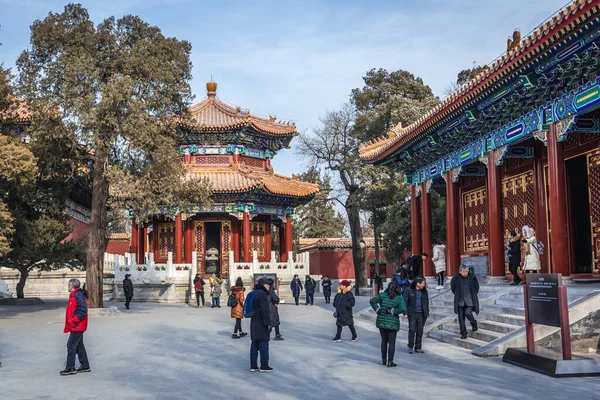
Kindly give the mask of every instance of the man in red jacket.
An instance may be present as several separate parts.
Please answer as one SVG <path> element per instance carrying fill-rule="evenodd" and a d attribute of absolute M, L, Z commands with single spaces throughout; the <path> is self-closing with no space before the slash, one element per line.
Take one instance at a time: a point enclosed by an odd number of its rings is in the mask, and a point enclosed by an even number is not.
<path fill-rule="evenodd" d="M 88 319 L 87 298 L 88 296 L 87 291 L 80 289 L 80 281 L 77 279 L 71 279 L 68 285 L 68 289 L 70 293 L 65 316 L 65 323 L 64 332 L 70 334 L 67 344 L 67 361 L 65 370 L 60 371 L 60 375 L 70 375 L 79 372 L 90 372 L 90 368 L 83 340 L 83 334 L 87 328 Z M 75 369 L 75 356 L 79 356 L 80 368 Z"/>

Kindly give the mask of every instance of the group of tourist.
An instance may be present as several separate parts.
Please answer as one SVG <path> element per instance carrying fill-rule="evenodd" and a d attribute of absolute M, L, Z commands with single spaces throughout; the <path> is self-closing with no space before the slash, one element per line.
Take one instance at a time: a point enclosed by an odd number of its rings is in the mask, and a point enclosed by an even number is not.
<path fill-rule="evenodd" d="M 304 285 L 296 273 L 290 283 L 290 289 L 296 305 L 297 307 L 299 304 L 299 299 L 302 291 L 304 290 L 306 300 L 305 305 L 314 306 L 314 296 L 317 285 L 316 281 L 310 275 L 306 275 Z M 331 281 L 328 275 L 325 275 L 322 280 L 323 292 L 326 302 L 329 303 L 331 294 Z"/>
<path fill-rule="evenodd" d="M 509 270 L 513 277 L 513 281 L 510 285 L 517 285 L 523 282 L 518 273 L 521 266 L 522 253 L 520 245 L 525 244 L 525 256 L 522 269 L 525 273 L 537 273 L 541 268 L 540 256 L 543 255 L 543 243 L 537 240 L 534 229 L 526 225 L 522 229 L 521 235 L 514 230 L 510 232 L 510 236 L 507 241 L 505 253 L 507 261 L 509 265 Z"/>

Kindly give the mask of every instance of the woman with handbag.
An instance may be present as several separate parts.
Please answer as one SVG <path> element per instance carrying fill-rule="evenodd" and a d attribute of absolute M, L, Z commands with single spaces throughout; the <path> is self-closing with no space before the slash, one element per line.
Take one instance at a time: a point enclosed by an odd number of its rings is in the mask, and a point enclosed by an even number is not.
<path fill-rule="evenodd" d="M 526 254 L 523 269 L 526 273 L 536 273 L 541 269 L 540 256 L 538 247 L 538 243 L 536 238 L 534 229 L 526 225 L 522 228 L 523 238 L 522 242 L 526 244 Z"/>
<path fill-rule="evenodd" d="M 351 342 L 356 342 L 358 339 L 353 320 L 353 313 L 352 309 L 355 305 L 355 298 L 351 291 L 352 289 L 351 282 L 348 280 L 342 280 L 339 284 L 337 293 L 333 301 L 335 309 L 334 316 L 336 319 L 337 330 L 336 335 L 332 340 L 334 342 L 341 342 L 342 326 L 348 326 L 352 334 Z"/>
<path fill-rule="evenodd" d="M 398 365 L 393 362 L 395 353 L 395 345 L 397 333 L 400 328 L 400 322 L 399 318 L 400 314 L 406 313 L 406 306 L 403 298 L 399 293 L 399 288 L 396 282 L 391 282 L 385 291 L 370 299 L 370 305 L 377 314 L 376 325 L 380 332 L 381 338 L 381 345 L 382 365 L 389 367 L 395 367 Z"/>

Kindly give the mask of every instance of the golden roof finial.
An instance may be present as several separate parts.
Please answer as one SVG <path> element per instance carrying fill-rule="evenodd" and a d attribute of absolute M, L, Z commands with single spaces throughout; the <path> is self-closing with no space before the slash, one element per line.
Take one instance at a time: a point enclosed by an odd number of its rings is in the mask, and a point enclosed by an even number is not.
<path fill-rule="evenodd" d="M 211 81 L 206 84 L 207 89 L 207 93 L 208 97 L 216 97 L 217 83 L 211 80 Z"/>

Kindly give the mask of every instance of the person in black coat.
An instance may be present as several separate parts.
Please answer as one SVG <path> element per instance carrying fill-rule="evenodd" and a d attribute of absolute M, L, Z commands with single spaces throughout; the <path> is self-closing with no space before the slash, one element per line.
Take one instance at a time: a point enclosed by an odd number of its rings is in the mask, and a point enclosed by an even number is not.
<path fill-rule="evenodd" d="M 344 280 L 339 283 L 338 292 L 334 299 L 334 305 L 335 309 L 334 316 L 336 319 L 337 330 L 336 335 L 331 341 L 337 342 L 341 341 L 342 326 L 348 326 L 352 334 L 351 342 L 356 342 L 358 339 L 353 320 L 353 313 L 352 309 L 355 305 L 355 298 L 352 292 L 352 287 L 350 281 Z"/>
<path fill-rule="evenodd" d="M 306 275 L 305 285 L 306 301 L 305 305 L 309 305 L 309 303 L 312 307 L 314 304 L 314 295 L 316 286 L 316 282 L 315 281 L 310 275 Z"/>
<path fill-rule="evenodd" d="M 472 312 L 479 314 L 479 303 L 478 298 L 479 284 L 477 278 L 473 275 L 469 273 L 469 268 L 464 265 L 460 265 L 458 273 L 451 279 L 451 289 L 454 294 L 454 311 L 458 316 L 458 320 L 460 328 L 461 339 L 467 339 L 467 330 L 465 322 L 465 317 L 469 320 L 473 332 L 478 331 L 477 323 Z"/>
<path fill-rule="evenodd" d="M 269 296 L 270 286 L 267 279 L 261 278 L 255 286 L 252 302 L 254 313 L 251 318 L 251 341 L 250 354 L 251 372 L 270 372 L 274 369 L 269 366 L 269 347 L 270 333 L 272 329 L 271 324 L 269 305 Z M 257 364 L 259 351 L 260 353 L 261 365 L 259 369 Z"/>
<path fill-rule="evenodd" d="M 325 275 L 322 281 L 323 293 L 325 300 L 326 304 L 330 304 L 331 290 L 332 283 L 328 275 Z"/>
<path fill-rule="evenodd" d="M 271 327 L 275 328 L 275 335 L 274 340 L 284 340 L 280 333 L 280 319 L 278 311 L 278 306 L 280 302 L 280 299 L 274 289 L 274 283 L 273 279 L 269 278 L 268 282 L 270 286 L 269 293 L 269 304 Z"/>
<path fill-rule="evenodd" d="M 508 256 L 509 270 L 513 276 L 513 281 L 510 285 L 518 285 L 522 281 L 518 274 L 518 269 L 520 265 L 521 259 L 521 237 L 514 231 L 510 231 L 510 238 L 508 242 Z"/>
<path fill-rule="evenodd" d="M 425 278 L 419 276 L 413 281 L 409 287 L 405 288 L 403 295 L 407 310 L 405 316 L 409 321 L 409 327 L 408 342 L 409 354 L 413 354 L 413 350 L 417 353 L 425 353 L 422 349 L 422 344 L 423 328 L 429 315 L 429 301 Z"/>
<path fill-rule="evenodd" d="M 423 260 L 428 259 L 428 253 L 423 253 L 421 254 L 413 254 L 406 259 L 408 280 L 413 281 L 418 276 L 422 276 L 422 272 Z"/>
<path fill-rule="evenodd" d="M 131 274 L 127 274 L 126 273 L 125 278 L 123 281 L 123 288 L 126 301 L 125 304 L 126 309 L 130 309 L 130 304 L 132 299 L 134 295 L 134 290 L 132 282 L 130 279 Z"/>

